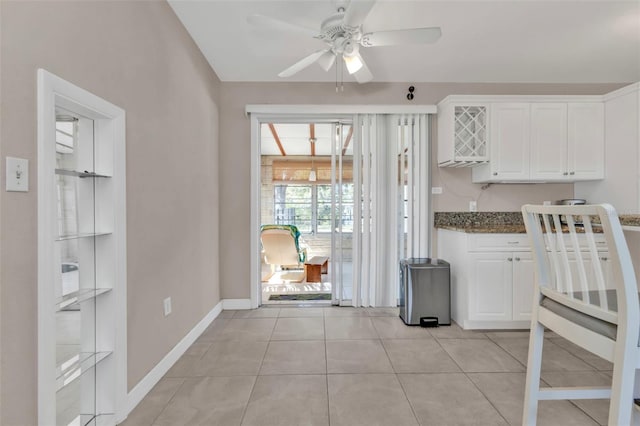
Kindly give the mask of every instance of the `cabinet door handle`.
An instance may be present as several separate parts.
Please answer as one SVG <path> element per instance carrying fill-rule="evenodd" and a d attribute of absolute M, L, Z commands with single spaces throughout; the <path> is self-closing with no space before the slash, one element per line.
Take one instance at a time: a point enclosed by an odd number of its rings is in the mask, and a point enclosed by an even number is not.
<path fill-rule="evenodd" d="M 518 261 L 522 260 L 518 257 L 515 257 L 516 262 L 517 261 Z"/>
<path fill-rule="evenodd" d="M 604 261 L 608 261 L 608 258 L 606 257 L 601 257 L 600 260 Z"/>
<path fill-rule="evenodd" d="M 568 175 L 568 172 L 564 172 L 563 174 L 564 176 Z"/>
<path fill-rule="evenodd" d="M 575 172 L 570 172 L 570 175 L 575 175 Z"/>
<path fill-rule="evenodd" d="M 506 259 L 511 262 L 512 261 L 514 260 L 510 257 Z"/>
<path fill-rule="evenodd" d="M 497 172 L 493 172 L 493 175 L 496 176 L 499 174 Z"/>

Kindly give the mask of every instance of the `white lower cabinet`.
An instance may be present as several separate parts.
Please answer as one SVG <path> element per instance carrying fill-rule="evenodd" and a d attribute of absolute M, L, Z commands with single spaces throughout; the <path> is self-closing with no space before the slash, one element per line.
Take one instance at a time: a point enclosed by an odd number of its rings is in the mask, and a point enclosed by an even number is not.
<path fill-rule="evenodd" d="M 451 266 L 452 319 L 465 329 L 529 329 L 535 279 L 534 264 L 526 234 L 486 234 L 468 233 L 438 229 L 438 257 L 449 262 Z M 603 274 L 611 274 L 604 240 L 598 238 L 597 243 Z M 585 264 L 586 270 L 594 270 L 589 265 Z M 575 257 L 568 260 L 574 264 Z"/>
<path fill-rule="evenodd" d="M 471 302 L 469 308 L 469 320 L 474 321 L 530 321 L 534 280 L 533 257 L 529 252 L 512 252 L 478 253 L 470 256 L 472 260 L 469 288 L 469 298 Z"/>
<path fill-rule="evenodd" d="M 495 251 L 497 252 L 469 253 L 469 264 L 462 267 L 469 269 L 466 285 L 468 294 L 468 319 L 464 313 L 465 307 L 460 304 L 460 318 L 465 328 L 516 328 L 527 327 L 530 320 L 534 281 L 533 259 L 531 253 L 524 251 Z"/>
<path fill-rule="evenodd" d="M 532 254 L 528 252 L 520 252 L 514 253 L 513 270 L 513 288 L 512 301 L 513 305 L 512 312 L 512 319 L 515 321 L 530 321 L 533 301 L 534 278 L 535 274 L 534 269 L 534 263 Z"/>
<path fill-rule="evenodd" d="M 469 296 L 469 319 L 473 321 L 506 321 L 511 320 L 511 284 L 513 275 L 512 264 L 507 262 L 506 257 L 503 253 L 479 253 L 470 255 L 470 268 L 468 292 Z"/>

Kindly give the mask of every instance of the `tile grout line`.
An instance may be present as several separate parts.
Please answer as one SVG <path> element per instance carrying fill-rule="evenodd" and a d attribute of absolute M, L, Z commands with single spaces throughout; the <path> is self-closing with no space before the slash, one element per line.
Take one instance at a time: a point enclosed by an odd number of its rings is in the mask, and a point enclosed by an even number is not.
<path fill-rule="evenodd" d="M 386 346 L 384 344 L 384 340 L 380 337 L 380 333 L 375 325 L 375 324 L 372 320 L 372 324 L 374 329 L 378 335 L 378 339 L 380 343 L 392 369 L 393 374 L 398 382 L 401 388 L 407 402 L 408 403 L 417 425 L 421 425 L 421 422 L 419 420 L 414 407 L 409 398 L 405 388 L 404 387 L 396 369 L 388 353 Z"/>
<path fill-rule="evenodd" d="M 254 393 L 258 378 L 261 377 L 258 375 L 256 376 L 255 377 L 254 382 L 248 397 L 246 404 L 244 404 L 242 415 L 240 419 L 239 426 L 242 425 L 248 409 L 248 405 L 250 404 L 251 398 L 253 394 Z"/>
<path fill-rule="evenodd" d="M 251 398 L 255 390 L 256 385 L 259 378 L 262 367 L 271 343 L 271 340 L 269 339 L 260 363 L 252 388 L 246 403 L 243 410 L 239 425 L 242 425 L 248 409 L 248 405 L 250 404 Z M 273 335 L 273 329 L 271 333 Z M 275 330 L 275 323 L 274 328 Z"/>
<path fill-rule="evenodd" d="M 409 405 L 417 425 L 422 425 L 422 424 L 418 418 L 417 413 L 416 415 L 415 409 L 408 396 L 407 393 L 406 389 L 404 387 L 402 382 L 398 376 L 398 373 L 394 373 L 395 377 L 398 382 Z"/>
<path fill-rule="evenodd" d="M 466 378 L 480 393 L 494 409 L 498 414 L 505 422 L 505 424 L 510 425 L 508 421 L 500 411 L 493 403 L 476 384 L 469 376 L 468 374 L 459 364 L 449 353 L 442 345 L 438 338 L 433 338 L 441 348 L 460 370 L 460 371 Z M 491 341 L 495 344 L 488 335 L 484 334 L 490 342 Z"/>
<path fill-rule="evenodd" d="M 179 378 L 182 382 L 180 385 L 167 402 L 160 411 L 154 418 L 150 425 L 154 425 L 156 422 L 170 405 L 171 403 L 182 388 L 185 384 L 187 378 Z M 172 378 L 170 379 L 174 379 L 176 378 Z"/>
<path fill-rule="evenodd" d="M 469 373 L 462 371 L 465 376 L 487 401 L 494 409 L 499 416 L 504 420 L 506 425 L 511 425 L 511 424 L 502 413 L 498 408 L 484 392 L 480 388 L 469 376 Z M 523 373 L 517 372 L 502 372 L 509 374 L 521 374 Z M 475 373 L 478 374 L 484 374 L 482 373 Z"/>
<path fill-rule="evenodd" d="M 543 337 L 543 349 L 545 344 L 546 343 L 550 343 L 557 347 L 563 351 L 576 358 L 583 362 L 594 369 L 592 370 L 583 370 L 571 371 L 574 372 L 599 372 L 595 367 L 569 351 L 566 349 L 552 342 L 550 337 Z M 526 375 L 528 367 L 514 356 L 508 351 L 498 344 L 491 336 L 487 335 L 488 339 L 499 347 L 513 358 L 525 368 L 524 374 Z M 599 424 L 599 422 L 585 411 L 578 406 L 571 400 L 566 400 L 574 406 L 597 424 Z M 552 387 L 545 381 L 544 381 L 541 376 L 540 381 L 548 387 Z M 493 406 L 493 404 L 485 394 L 478 387 L 478 389 L 487 399 Z M 572 372 L 570 371 L 562 371 L 565 372 Z M 539 383 L 539 387 L 541 386 Z M 498 411 L 502 415 L 502 414 Z"/>
<path fill-rule="evenodd" d="M 324 308 L 323 310 L 323 326 L 324 336 L 325 358 L 325 382 L 326 386 L 327 406 L 327 420 L 328 426 L 332 425 L 331 424 L 331 406 L 329 398 L 329 386 L 328 379 L 329 375 L 328 366 L 328 355 L 327 342 L 326 329 L 324 313 Z"/>

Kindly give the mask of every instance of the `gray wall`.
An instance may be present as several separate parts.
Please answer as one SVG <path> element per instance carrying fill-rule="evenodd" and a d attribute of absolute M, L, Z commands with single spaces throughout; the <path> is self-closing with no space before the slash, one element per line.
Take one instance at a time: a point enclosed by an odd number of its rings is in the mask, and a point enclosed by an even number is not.
<path fill-rule="evenodd" d="M 450 94 L 568 95 L 600 95 L 624 86 L 620 84 L 487 84 L 433 83 L 415 84 L 415 99 L 411 102 L 405 99 L 409 83 L 372 83 L 364 85 L 345 84 L 344 92 L 336 93 L 334 83 L 240 83 L 224 82 L 221 88 L 220 165 L 220 234 L 222 242 L 230 242 L 221 253 L 220 261 L 225 267 L 221 272 L 221 297 L 226 298 L 250 298 L 249 268 L 245 266 L 250 254 L 250 149 L 250 126 L 244 110 L 246 104 L 419 104 L 434 105 Z M 554 200 L 573 196 L 573 184 L 541 184 L 537 185 L 494 185 L 484 192 L 478 202 L 478 210 L 489 211 L 494 210 L 517 211 L 524 202 L 541 202 L 545 200 Z M 477 198 L 481 194 L 480 185 L 471 184 L 471 169 L 440 169 L 433 167 L 433 186 L 444 186 L 444 194 L 434 197 L 434 207 L 436 211 L 467 211 L 469 200 Z M 438 157 L 434 150 L 432 158 Z"/>
<path fill-rule="evenodd" d="M 1 241 L 0 246 L 0 306 L 1 404 L 0 425 L 36 425 L 37 282 L 36 267 L 37 240 L 36 69 L 43 68 L 125 109 L 127 114 L 128 338 L 128 385 L 130 389 L 162 359 L 220 300 L 218 269 L 218 101 L 220 82 L 167 3 L 156 1 L 40 2 L 3 0 L 0 4 L 2 118 L 0 158 L 11 156 L 29 158 L 31 190 L 27 193 L 0 192 Z M 162 299 L 169 296 L 173 298 L 173 314 L 165 318 L 162 314 Z M 5 185 L 3 172 L 1 188 Z"/>

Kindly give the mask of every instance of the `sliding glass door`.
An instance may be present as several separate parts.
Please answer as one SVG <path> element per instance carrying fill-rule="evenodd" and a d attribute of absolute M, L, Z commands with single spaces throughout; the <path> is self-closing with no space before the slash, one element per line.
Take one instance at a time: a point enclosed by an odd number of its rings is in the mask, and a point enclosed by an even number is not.
<path fill-rule="evenodd" d="M 325 118 L 315 118 L 302 120 L 270 120 L 261 122 L 259 129 L 260 151 L 260 241 L 261 303 L 292 303 L 324 301 L 338 304 L 343 299 L 350 298 L 351 278 L 351 247 L 352 243 L 354 191 L 352 165 L 351 122 Z M 271 250 L 264 237 L 265 229 L 274 228 L 291 230 L 290 245 L 296 244 L 300 260 L 283 264 Z M 287 250 L 285 241 L 277 250 Z"/>
<path fill-rule="evenodd" d="M 334 304 L 360 306 L 396 306 L 398 294 L 398 261 L 406 257 L 429 257 L 430 251 L 431 225 L 429 179 L 430 150 L 428 116 L 424 114 L 359 114 L 343 119 L 321 118 L 260 120 L 256 127 L 260 149 L 260 225 L 295 226 L 300 235 L 300 246 L 305 258 L 297 265 L 269 265 L 269 253 L 261 246 L 261 303 L 276 303 L 273 295 L 293 293 L 321 293 Z M 317 300 L 301 298 L 286 297 L 292 301 Z"/>
<path fill-rule="evenodd" d="M 353 168 L 353 125 L 349 122 L 337 122 L 332 125 L 333 140 L 332 155 L 332 189 L 331 193 L 332 199 L 331 217 L 332 227 L 332 255 L 334 266 L 332 271 L 333 293 L 333 304 L 350 304 L 353 296 L 353 250 L 354 240 L 353 236 L 354 226 L 359 224 L 359 220 L 354 214 L 354 192 L 355 186 Z"/>

